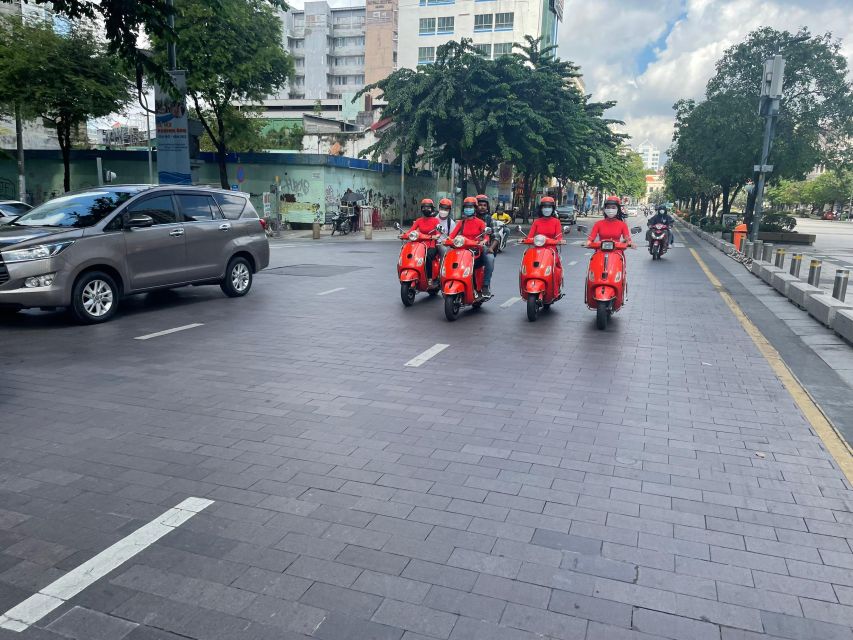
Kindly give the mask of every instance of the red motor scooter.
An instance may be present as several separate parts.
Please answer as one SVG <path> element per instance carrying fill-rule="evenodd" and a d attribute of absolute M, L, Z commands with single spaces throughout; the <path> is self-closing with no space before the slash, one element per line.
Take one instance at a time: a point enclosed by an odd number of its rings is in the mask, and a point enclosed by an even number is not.
<path fill-rule="evenodd" d="M 626 301 L 627 287 L 626 278 L 627 274 L 624 250 L 628 248 L 628 243 L 609 240 L 590 242 L 588 247 L 596 250 L 590 259 L 585 290 L 585 302 L 588 308 L 596 311 L 596 326 L 600 331 L 606 328 L 612 314 L 620 310 Z M 635 234 L 643 230 L 639 227 L 633 227 L 630 233 Z M 587 229 L 580 227 L 581 233 L 587 233 Z"/>
<path fill-rule="evenodd" d="M 480 243 L 479 239 L 492 232 L 488 226 L 476 240 L 471 240 L 461 235 L 445 240 L 445 245 L 452 247 L 445 256 L 441 264 L 441 290 L 444 297 L 445 309 L 445 315 L 448 321 L 456 320 L 462 308 L 468 306 L 478 308 L 493 296 L 484 296 L 480 294 L 484 273 L 484 267 L 474 268 L 474 263 L 479 251 L 484 251 L 485 247 Z"/>
<path fill-rule="evenodd" d="M 431 296 L 435 296 L 439 290 L 439 283 L 427 281 L 426 270 L 426 265 L 428 242 L 436 240 L 436 236 L 427 235 L 414 230 L 403 234 L 399 224 L 395 222 L 395 227 L 401 232 L 400 239 L 404 241 L 400 254 L 397 267 L 401 288 L 401 299 L 405 307 L 412 306 L 418 292 L 426 292 Z M 440 261 L 437 251 L 431 269 L 434 281 L 439 271 Z"/>
<path fill-rule="evenodd" d="M 649 247 L 649 251 L 652 256 L 653 260 L 658 260 L 667 252 L 669 244 L 669 234 L 667 224 L 657 223 L 651 226 L 649 236 L 650 240 Z"/>
<path fill-rule="evenodd" d="M 564 244 L 565 240 L 557 241 L 542 235 L 536 235 L 532 239 L 524 238 L 517 243 L 529 245 L 522 258 L 519 276 L 519 289 L 521 297 L 527 301 L 527 319 L 532 322 L 537 319 L 540 311 L 549 309 L 551 304 L 563 297 L 562 289 L 563 281 L 563 274 L 557 247 Z M 569 233 L 570 227 L 563 228 L 564 233 Z M 518 231 L 523 232 L 520 226 Z"/>

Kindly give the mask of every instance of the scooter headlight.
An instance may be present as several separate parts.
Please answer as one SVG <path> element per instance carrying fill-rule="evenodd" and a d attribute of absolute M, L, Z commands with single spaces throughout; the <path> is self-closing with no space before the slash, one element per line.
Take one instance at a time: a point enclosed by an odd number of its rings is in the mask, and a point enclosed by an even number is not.
<path fill-rule="evenodd" d="M 534 246 L 538 247 L 542 247 L 545 245 L 546 241 L 546 236 L 540 234 L 535 236 L 534 237 Z"/>
<path fill-rule="evenodd" d="M 457 236 L 453 241 L 453 246 L 457 248 L 460 248 L 464 246 L 465 241 L 464 237 L 460 236 Z"/>
<path fill-rule="evenodd" d="M 415 241 L 418 239 L 419 235 L 417 231 L 413 231 L 408 234 L 408 239 L 411 241 Z"/>

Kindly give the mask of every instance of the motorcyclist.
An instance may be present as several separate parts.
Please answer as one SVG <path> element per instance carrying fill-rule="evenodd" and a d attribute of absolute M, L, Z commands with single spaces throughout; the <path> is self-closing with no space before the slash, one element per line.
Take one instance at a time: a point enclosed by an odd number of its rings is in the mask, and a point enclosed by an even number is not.
<path fill-rule="evenodd" d="M 491 240 L 488 235 L 482 235 L 486 227 L 486 223 L 476 215 L 478 199 L 473 197 L 466 197 L 463 202 L 462 217 L 449 236 L 451 239 L 461 235 L 469 240 L 479 242 L 482 247 L 479 251 L 474 263 L 474 268 L 484 267 L 483 285 L 481 295 L 490 297 L 490 283 L 494 268 L 495 256 L 487 250 Z"/>
<path fill-rule="evenodd" d="M 665 224 L 667 227 L 668 240 L 667 241 L 670 248 L 674 243 L 674 236 L 672 228 L 674 223 L 674 218 L 668 214 L 666 206 L 662 204 L 657 206 L 655 215 L 648 220 L 648 229 L 646 233 L 646 238 L 647 242 L 651 242 L 651 227 L 657 224 Z"/>
<path fill-rule="evenodd" d="M 512 223 L 512 218 L 504 209 L 502 203 L 497 206 L 495 213 L 492 216 L 492 220 L 501 222 L 505 224 L 509 224 Z"/>
<path fill-rule="evenodd" d="M 416 231 L 422 234 L 438 237 L 439 233 L 439 220 L 436 216 L 434 201 L 428 198 L 424 198 L 420 204 L 421 217 L 417 218 L 414 222 L 408 233 Z M 426 240 L 427 249 L 425 269 L 427 280 L 432 281 L 432 263 L 436 255 L 436 244 L 435 240 Z"/>
<path fill-rule="evenodd" d="M 483 194 L 476 195 L 476 216 L 484 222 L 486 226 L 491 226 L 491 215 L 489 197 Z"/>
<path fill-rule="evenodd" d="M 452 202 L 449 198 L 444 198 L 439 201 L 438 218 L 438 229 L 442 236 L 449 236 L 458 222 L 452 218 Z M 437 248 L 442 259 L 450 248 L 440 243 Z"/>
<path fill-rule="evenodd" d="M 550 196 L 543 196 L 537 208 L 537 217 L 532 224 L 528 233 L 527 238 L 532 240 L 536 235 L 541 235 L 554 240 L 563 241 L 563 231 L 562 226 L 556 212 L 556 206 L 554 198 Z M 562 266 L 559 252 L 556 252 L 555 277 L 556 282 L 562 282 Z"/>
<path fill-rule="evenodd" d="M 621 206 L 621 200 L 616 196 L 609 196 L 605 199 L 604 206 L 604 219 L 597 221 L 593 226 L 587 239 L 584 246 L 588 246 L 597 239 L 601 241 L 607 240 L 611 240 L 619 242 L 625 242 L 629 247 L 634 248 L 630 230 L 624 220 L 620 220 L 618 216 Z"/>

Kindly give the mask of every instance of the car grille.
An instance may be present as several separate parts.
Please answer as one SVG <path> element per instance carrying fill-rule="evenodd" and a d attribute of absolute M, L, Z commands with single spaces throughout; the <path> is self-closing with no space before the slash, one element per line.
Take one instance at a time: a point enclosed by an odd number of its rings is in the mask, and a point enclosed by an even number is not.
<path fill-rule="evenodd" d="M 8 281 L 10 277 L 6 266 L 1 257 L 0 260 L 0 285 Z"/>

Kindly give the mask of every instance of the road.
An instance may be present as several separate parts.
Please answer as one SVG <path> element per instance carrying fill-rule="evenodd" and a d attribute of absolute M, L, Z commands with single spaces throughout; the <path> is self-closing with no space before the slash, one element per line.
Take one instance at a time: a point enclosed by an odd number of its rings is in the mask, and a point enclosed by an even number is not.
<path fill-rule="evenodd" d="M 820 436 L 718 290 L 742 294 L 704 243 L 687 239 L 657 263 L 642 251 L 630 252 L 630 300 L 604 333 L 581 302 L 588 250 L 571 243 L 564 249 L 567 296 L 533 324 L 516 298 L 520 246 L 497 258 L 492 301 L 448 324 L 439 299 L 420 297 L 411 309 L 401 306 L 395 272 L 398 242 L 357 240 L 276 242 L 271 265 L 246 299 L 228 300 L 213 286 L 131 299 L 111 324 L 77 327 L 60 314 L 33 312 L 0 320 L 0 638 L 171 640 L 186 639 L 457 640 L 545 638 L 603 640 L 704 639 L 727 640 L 853 638 L 853 491 Z M 690 249 L 723 281 L 715 288 Z M 425 353 L 419 367 L 405 365 Z"/>

